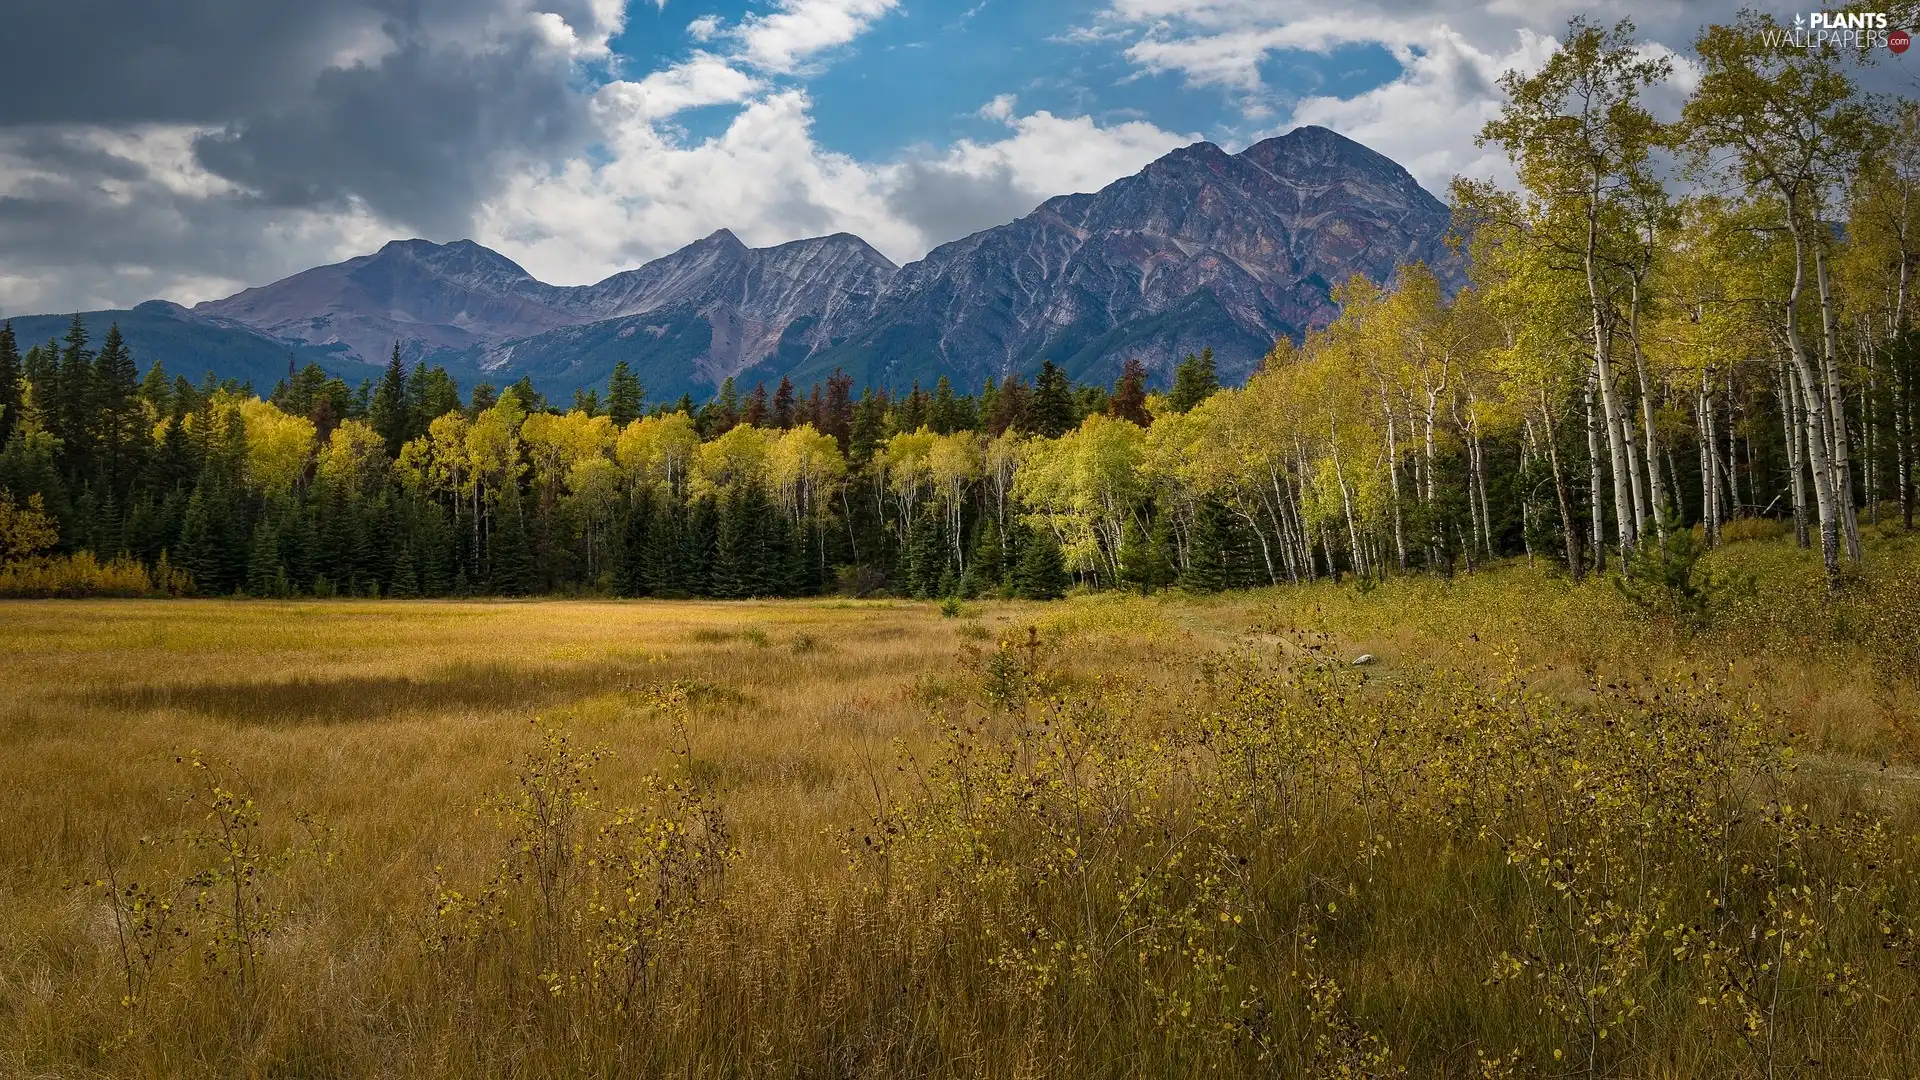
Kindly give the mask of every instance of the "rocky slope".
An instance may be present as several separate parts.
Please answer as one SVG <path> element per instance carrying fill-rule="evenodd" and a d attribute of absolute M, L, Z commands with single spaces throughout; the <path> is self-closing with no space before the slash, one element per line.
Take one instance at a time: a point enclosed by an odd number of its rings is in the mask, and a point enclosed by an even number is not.
<path fill-rule="evenodd" d="M 755 250 L 724 229 L 650 263 L 583 287 L 542 284 L 508 258 L 466 240 L 442 245 L 412 239 L 194 308 L 191 318 L 208 327 L 245 331 L 349 361 L 382 363 L 397 340 L 405 357 L 444 363 L 465 381 L 531 379 L 551 395 L 600 384 L 620 359 L 637 368 L 655 401 L 688 392 L 703 398 L 729 375 L 810 383 L 841 367 L 860 383 L 900 388 L 947 374 L 962 386 L 1032 370 L 1049 357 L 1080 379 L 1111 381 L 1127 358 L 1139 357 L 1164 381 L 1181 355 L 1211 346 L 1226 380 L 1243 379 L 1278 336 L 1298 337 L 1334 316 L 1329 290 L 1356 272 L 1383 281 L 1405 262 L 1425 260 L 1451 285 L 1463 280 L 1462 262 L 1444 243 L 1450 212 L 1395 162 L 1329 130 L 1309 126 L 1231 154 L 1207 142 L 1184 147 L 1097 192 L 1057 196 L 1017 221 L 940 246 L 918 261 L 899 268 L 863 241 L 844 232 Z"/>

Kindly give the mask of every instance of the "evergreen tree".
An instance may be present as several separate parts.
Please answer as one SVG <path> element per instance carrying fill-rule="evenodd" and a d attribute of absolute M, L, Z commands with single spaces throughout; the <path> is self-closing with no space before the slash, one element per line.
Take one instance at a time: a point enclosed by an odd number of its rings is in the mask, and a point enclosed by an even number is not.
<path fill-rule="evenodd" d="M 535 567 L 517 486 L 510 484 L 503 489 L 495 517 L 495 527 L 489 538 L 491 571 L 490 584 L 494 592 L 508 596 L 525 595 L 532 591 L 535 581 Z"/>
<path fill-rule="evenodd" d="M 1018 598 L 1033 600 L 1050 600 L 1062 597 L 1071 581 L 1058 543 L 1048 531 L 1030 529 L 1021 547 L 1021 554 L 1013 578 L 1014 592 Z"/>
<path fill-rule="evenodd" d="M 1228 531 L 1232 524 L 1226 520 L 1226 511 L 1214 500 L 1202 500 L 1196 508 L 1188 545 L 1187 564 L 1180 577 L 1183 587 L 1196 592 L 1219 592 L 1229 587 L 1228 566 Z"/>
<path fill-rule="evenodd" d="M 849 443 L 849 460 L 853 465 L 865 467 L 886 437 L 888 403 L 884 393 L 876 394 L 872 388 L 865 388 L 855 408 Z"/>
<path fill-rule="evenodd" d="M 771 410 L 769 396 L 763 382 L 757 384 L 753 392 L 747 396 L 742 413 L 742 422 L 750 426 L 767 427 Z"/>
<path fill-rule="evenodd" d="M 170 378 L 162 362 L 157 358 L 148 370 L 141 383 L 140 395 L 157 418 L 169 415 L 172 410 L 172 396 Z"/>
<path fill-rule="evenodd" d="M 1125 361 L 1122 373 L 1114 388 L 1107 405 L 1107 415 L 1130 421 L 1143 428 L 1151 425 L 1152 417 L 1146 406 L 1147 370 L 1138 358 L 1130 358 Z"/>
<path fill-rule="evenodd" d="M 639 418 L 641 413 L 644 391 L 639 379 L 633 374 L 625 359 L 615 363 L 609 382 L 607 401 L 607 414 L 616 426 L 624 426 Z"/>
<path fill-rule="evenodd" d="M 408 384 L 409 408 L 409 440 L 426 434 L 433 420 L 450 413 L 460 411 L 462 406 L 458 386 L 443 367 L 419 365 L 415 368 Z"/>
<path fill-rule="evenodd" d="M 12 323 L 10 319 L 0 325 L 0 448 L 4 446 L 12 432 L 20 414 L 24 395 L 24 371 Z"/>
<path fill-rule="evenodd" d="M 784 430 L 795 426 L 795 398 L 794 389 L 790 379 L 784 374 L 772 398 L 772 422 L 774 427 Z"/>
<path fill-rule="evenodd" d="M 1074 398 L 1064 372 L 1049 360 L 1043 360 L 1041 370 L 1035 384 L 1031 401 L 1028 406 L 1025 429 L 1034 434 L 1048 438 L 1057 438 L 1076 426 Z"/>
<path fill-rule="evenodd" d="M 1007 578 L 1006 553 L 997 521 L 990 515 L 985 515 L 976 531 L 962 588 L 963 595 L 972 596 L 999 590 L 1005 585 Z"/>
<path fill-rule="evenodd" d="M 498 400 L 498 390 L 492 383 L 482 382 L 474 385 L 467 413 L 470 418 L 486 411 L 491 408 Z"/>
<path fill-rule="evenodd" d="M 1168 398 L 1169 407 L 1178 412 L 1187 412 L 1218 390 L 1220 386 L 1215 369 L 1215 361 L 1210 347 L 1204 349 L 1198 358 L 1190 354 L 1177 366 L 1173 386 Z"/>
<path fill-rule="evenodd" d="M 892 430 L 896 432 L 915 432 L 928 423 L 927 397 L 916 380 L 909 394 L 897 403 L 891 425 Z"/>
<path fill-rule="evenodd" d="M 1031 390 L 1019 378 L 1009 377 L 991 396 L 993 401 L 985 407 L 984 423 L 987 433 L 996 437 L 1010 430 L 1023 432 L 1031 430 L 1029 419 L 1032 396 Z M 983 401 L 988 396 L 983 394 Z"/>
<path fill-rule="evenodd" d="M 838 443 L 842 454 L 847 454 L 851 439 L 853 415 L 852 377 L 837 368 L 828 378 L 825 398 L 816 414 L 815 426 L 822 432 L 833 436 Z"/>
<path fill-rule="evenodd" d="M 412 544 L 403 542 L 396 545 L 395 554 L 390 576 L 388 595 L 393 598 L 416 598 L 421 594 L 413 556 Z"/>
<path fill-rule="evenodd" d="M 407 391 L 407 374 L 404 367 L 398 342 L 396 341 L 387 366 L 377 386 L 373 391 L 369 408 L 369 420 L 374 429 L 384 440 L 389 457 L 397 458 L 401 448 L 410 436 L 411 421 Z"/>
<path fill-rule="evenodd" d="M 278 532 L 270 522 L 263 518 L 254 531 L 250 549 L 245 588 L 248 595 L 258 598 L 269 598 L 285 594 L 286 577 L 280 557 Z"/>
<path fill-rule="evenodd" d="M 948 377 L 943 373 L 937 380 L 929 411 L 929 425 L 937 434 L 948 435 L 961 428 L 958 400 Z"/>
<path fill-rule="evenodd" d="M 143 463 L 149 435 L 135 361 L 116 322 L 111 327 L 95 362 L 92 378 L 93 391 L 92 410 L 99 456 L 99 472 L 109 491 L 123 496 L 129 492 Z"/>
<path fill-rule="evenodd" d="M 58 459 L 63 473 L 71 482 L 90 473 L 91 451 L 93 355 L 88 348 L 89 336 L 81 318 L 77 313 L 72 319 L 64 347 L 60 350 L 58 371 L 52 382 L 53 393 L 47 396 L 46 410 L 49 427 L 61 444 Z"/>

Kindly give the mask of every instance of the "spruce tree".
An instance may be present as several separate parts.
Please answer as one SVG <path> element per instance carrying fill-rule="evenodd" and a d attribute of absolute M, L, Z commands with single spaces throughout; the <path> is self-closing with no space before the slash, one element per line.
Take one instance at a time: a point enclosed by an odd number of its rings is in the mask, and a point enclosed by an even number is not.
<path fill-rule="evenodd" d="M 407 389 L 408 378 L 403 363 L 398 342 L 396 340 L 387 366 L 371 397 L 369 408 L 369 422 L 384 441 L 390 458 L 396 458 L 409 436 L 410 420 Z"/>
<path fill-rule="evenodd" d="M 929 415 L 929 424 L 936 433 L 943 435 L 951 434 L 963 427 L 959 401 L 947 376 L 943 373 L 937 381 L 933 395 Z"/>
<path fill-rule="evenodd" d="M 48 426 L 60 443 L 58 459 L 63 472 L 70 482 L 89 474 L 92 457 L 91 429 L 92 411 L 93 355 L 88 348 L 89 338 L 82 318 L 75 313 L 59 357 L 59 365 L 46 406 Z"/>
<path fill-rule="evenodd" d="M 1023 544 L 1019 562 L 1014 575 L 1014 592 L 1019 598 L 1034 600 L 1054 600 L 1063 596 L 1071 580 L 1068 574 L 1059 545 L 1051 534 L 1044 530 L 1030 530 Z"/>
<path fill-rule="evenodd" d="M 1106 412 L 1111 416 L 1130 421 L 1143 428 L 1151 425 L 1152 417 L 1146 406 L 1147 370 L 1138 358 L 1130 358 L 1125 361 L 1122 373 L 1108 401 Z"/>
<path fill-rule="evenodd" d="M 643 387 L 624 359 L 615 363 L 609 382 L 606 412 L 616 426 L 624 426 L 634 421 L 640 416 L 643 399 Z"/>
<path fill-rule="evenodd" d="M 535 567 L 517 486 L 510 484 L 503 489 L 496 513 L 496 524 L 489 539 L 491 571 L 490 584 L 494 592 L 508 596 L 521 596 L 531 592 L 534 585 Z"/>
<path fill-rule="evenodd" d="M 1076 426 L 1074 397 L 1064 372 L 1049 359 L 1043 361 L 1028 407 L 1025 428 L 1032 433 L 1047 438 L 1057 438 Z"/>
<path fill-rule="evenodd" d="M 96 439 L 99 450 L 99 472 L 109 491 L 123 496 L 128 494 L 144 461 L 146 448 L 150 440 L 136 364 L 116 322 L 111 327 L 94 364 L 92 405 Z"/>
<path fill-rule="evenodd" d="M 772 398 L 772 422 L 774 427 L 784 430 L 795 426 L 795 398 L 794 389 L 790 379 L 784 374 Z"/>
<path fill-rule="evenodd" d="M 16 423 L 22 408 L 24 389 L 24 371 L 12 323 L 10 319 L 0 325 L 0 448 L 4 446 Z"/>
<path fill-rule="evenodd" d="M 1220 386 L 1215 369 L 1215 362 L 1210 346 L 1197 357 L 1190 353 L 1176 368 L 1173 386 L 1168 398 L 1169 405 L 1175 412 L 1187 412 L 1218 390 Z"/>
<path fill-rule="evenodd" d="M 154 416 L 161 417 L 170 415 L 173 405 L 170 377 L 160 359 L 155 359 L 141 382 L 140 396 L 150 408 Z"/>
<path fill-rule="evenodd" d="M 388 596 L 395 598 L 417 598 L 420 594 L 420 590 L 411 543 L 403 542 L 395 545 L 395 554 L 391 570 Z"/>
<path fill-rule="evenodd" d="M 281 595 L 286 580 L 278 549 L 279 545 L 278 531 L 264 517 L 254 530 L 250 548 L 245 587 L 248 595 L 258 598 L 269 598 Z"/>

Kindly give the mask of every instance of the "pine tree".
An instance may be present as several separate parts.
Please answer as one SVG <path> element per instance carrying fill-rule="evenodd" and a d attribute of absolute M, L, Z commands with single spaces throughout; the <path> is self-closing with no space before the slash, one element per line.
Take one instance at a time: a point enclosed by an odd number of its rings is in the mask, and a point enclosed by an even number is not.
<path fill-rule="evenodd" d="M 1006 557 L 999 528 L 993 516 L 986 514 L 977 530 L 966 573 L 967 583 L 963 585 L 963 592 L 972 595 L 998 590 L 1005 584 L 1007 575 Z"/>
<path fill-rule="evenodd" d="M 909 394 L 897 403 L 891 425 L 892 429 L 897 432 L 915 432 L 928 423 L 927 397 L 916 380 L 912 386 Z"/>
<path fill-rule="evenodd" d="M 286 577 L 278 551 L 279 541 L 277 530 L 264 517 L 254 530 L 250 548 L 246 582 L 247 594 L 257 598 L 270 598 L 282 595 Z"/>
<path fill-rule="evenodd" d="M 1009 377 L 991 396 L 993 401 L 985 407 L 984 423 L 988 434 L 996 437 L 1010 430 L 1021 432 L 1030 430 L 1028 419 L 1032 400 L 1032 391 L 1019 378 Z M 988 397 L 983 394 L 983 401 Z"/>
<path fill-rule="evenodd" d="M 1021 546 L 1022 550 L 1013 580 L 1015 595 L 1022 599 L 1037 600 L 1050 600 L 1062 597 L 1071 580 L 1066 569 L 1059 545 L 1051 534 L 1043 530 L 1030 530 Z"/>
<path fill-rule="evenodd" d="M 1168 399 L 1169 407 L 1178 412 L 1189 411 L 1219 389 L 1213 354 L 1209 346 L 1203 350 L 1199 357 L 1190 354 L 1177 366 L 1173 386 Z"/>
<path fill-rule="evenodd" d="M 814 425 L 822 432 L 834 436 L 843 454 L 847 453 L 852 434 L 853 412 L 852 378 L 837 367 L 827 380 L 826 395 Z"/>
<path fill-rule="evenodd" d="M 49 428 L 61 444 L 58 459 L 64 474 L 71 482 L 90 473 L 91 455 L 92 352 L 88 349 L 89 336 L 81 318 L 77 313 L 72 319 L 64 347 L 59 353 L 59 366 L 46 405 Z"/>
<path fill-rule="evenodd" d="M 784 374 L 772 398 L 772 422 L 775 427 L 783 430 L 795 427 L 795 398 L 794 389 L 790 379 Z"/>
<path fill-rule="evenodd" d="M 140 395 L 150 408 L 154 416 L 169 416 L 173 406 L 170 378 L 162 362 L 156 358 L 141 382 Z"/>
<path fill-rule="evenodd" d="M 416 598 L 421 594 L 411 544 L 406 542 L 397 544 L 391 572 L 388 595 L 393 598 Z"/>
<path fill-rule="evenodd" d="M 92 404 L 94 429 L 99 450 L 100 474 L 110 491 L 124 496 L 129 492 L 144 461 L 149 436 L 135 361 L 116 322 L 111 327 L 94 364 Z"/>
<path fill-rule="evenodd" d="M 644 391 L 639 379 L 633 373 L 625 360 L 619 360 L 615 365 L 609 381 L 606 412 L 616 426 L 624 426 L 639 418 L 641 413 Z"/>
<path fill-rule="evenodd" d="M 12 323 L 10 319 L 0 325 L 0 447 L 4 446 L 12 432 L 21 411 L 24 391 L 24 371 Z"/>
<path fill-rule="evenodd" d="M 495 527 L 489 539 L 491 571 L 490 583 L 494 592 L 509 596 L 527 595 L 534 586 L 535 567 L 518 489 L 510 484 L 503 489 L 496 515 Z"/>
<path fill-rule="evenodd" d="M 1208 593 L 1222 591 L 1229 586 L 1227 561 L 1228 540 L 1225 534 L 1230 525 L 1225 519 L 1226 511 L 1212 500 L 1204 500 L 1196 507 L 1187 553 L 1187 564 L 1181 575 L 1181 584 L 1189 590 Z"/>
<path fill-rule="evenodd" d="M 747 397 L 743 407 L 741 419 L 744 424 L 757 427 L 766 427 L 770 414 L 770 405 L 768 393 L 762 381 Z"/>
<path fill-rule="evenodd" d="M 962 427 L 959 402 L 955 395 L 949 378 L 943 373 L 937 380 L 929 412 L 929 424 L 936 433 L 943 435 L 951 434 Z"/>
<path fill-rule="evenodd" d="M 1064 372 L 1049 360 L 1043 360 L 1041 371 L 1036 381 L 1032 397 L 1028 407 L 1026 429 L 1032 433 L 1047 438 L 1057 438 L 1076 426 L 1074 398 Z"/>
<path fill-rule="evenodd" d="M 1147 370 L 1138 358 L 1130 358 L 1125 361 L 1122 373 L 1108 401 L 1106 410 L 1108 415 L 1130 421 L 1143 428 L 1151 425 L 1152 417 L 1146 406 Z"/>
<path fill-rule="evenodd" d="M 219 538 L 215 535 L 214 513 L 209 491 L 198 484 L 188 499 L 180 533 L 179 548 L 175 562 L 193 577 L 196 591 L 203 595 L 219 595 L 221 591 L 222 565 L 216 546 Z"/>
<path fill-rule="evenodd" d="M 848 449 L 850 464 L 862 466 L 869 462 L 886 436 L 888 402 L 884 393 L 876 394 L 870 386 L 863 390 L 861 398 L 855 408 Z"/>
<path fill-rule="evenodd" d="M 409 437 L 410 420 L 407 389 L 408 378 L 403 363 L 398 342 L 396 340 L 387 366 L 378 385 L 373 392 L 369 406 L 369 420 L 374 429 L 385 441 L 389 457 L 397 458 L 401 448 Z"/>

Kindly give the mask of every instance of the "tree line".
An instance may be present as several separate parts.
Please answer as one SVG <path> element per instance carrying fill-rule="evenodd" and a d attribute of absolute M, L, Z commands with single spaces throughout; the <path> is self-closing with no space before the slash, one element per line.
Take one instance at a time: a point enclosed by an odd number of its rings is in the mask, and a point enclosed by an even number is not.
<path fill-rule="evenodd" d="M 1208 589 L 1409 572 L 1452 573 L 1509 556 L 1555 561 L 1576 580 L 1614 565 L 1628 573 L 1673 544 L 1717 544 L 1745 518 L 1789 521 L 1801 545 L 1819 545 L 1830 588 L 1862 554 L 1861 523 L 1895 515 L 1911 529 L 1915 497 L 1914 219 L 1920 183 L 1920 107 L 1861 94 L 1851 60 L 1830 49 L 1768 49 L 1769 17 L 1749 13 L 1698 38 L 1699 77 L 1677 121 L 1658 121 L 1644 99 L 1672 70 L 1625 22 L 1606 28 L 1577 19 L 1540 71 L 1506 76 L 1507 105 L 1481 137 L 1509 152 L 1520 187 L 1455 181 L 1456 236 L 1471 269 L 1457 290 L 1416 264 L 1382 285 L 1357 277 L 1334 290 L 1341 314 L 1297 345 L 1283 339 L 1242 389 L 1220 389 L 1209 354 L 1187 357 L 1162 391 L 1135 360 L 1112 386 L 1072 385 L 1057 365 L 962 394 L 947 381 L 893 395 L 837 374 L 803 396 L 789 381 L 650 406 L 628 367 L 558 408 L 527 383 L 462 392 L 442 369 L 391 359 L 383 378 L 354 388 L 310 365 L 260 399 L 246 386 L 170 377 L 157 363 L 142 378 L 116 327 L 95 351 L 77 318 L 67 336 L 20 352 L 9 327 L 0 331 L 0 523 L 15 561 L 51 549 L 186 573 L 201 594 L 764 596 L 829 592 L 1054 597 L 1071 586 Z"/>

